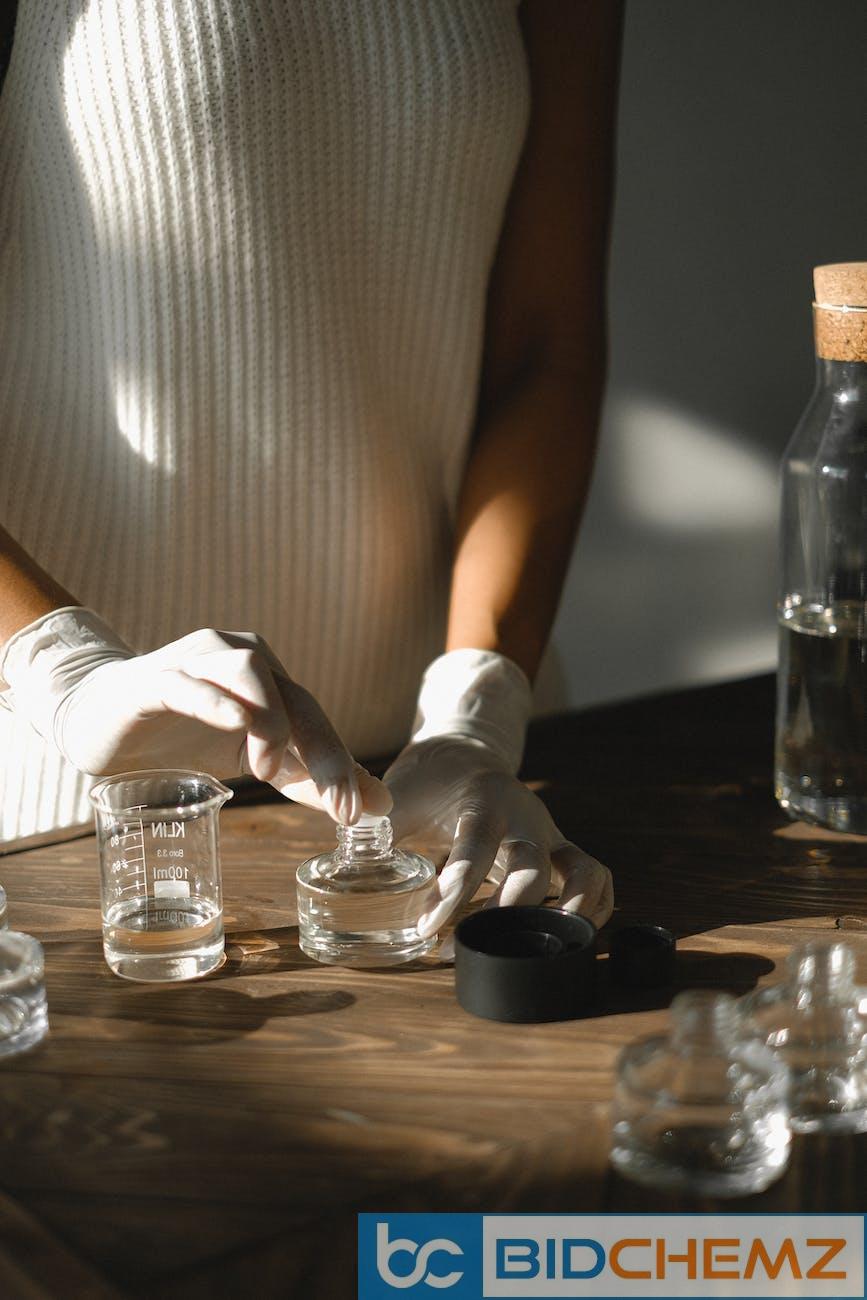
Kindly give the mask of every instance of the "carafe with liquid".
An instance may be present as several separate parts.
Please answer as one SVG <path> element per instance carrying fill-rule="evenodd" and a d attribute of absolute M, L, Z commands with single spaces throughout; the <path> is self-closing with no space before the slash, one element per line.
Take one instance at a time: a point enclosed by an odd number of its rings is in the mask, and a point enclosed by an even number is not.
<path fill-rule="evenodd" d="M 778 607 L 779 651 L 775 761 L 775 796 L 792 817 L 848 832 L 867 833 L 867 262 L 819 266 L 814 271 L 815 302 L 816 384 L 810 400 L 785 453 L 782 466 L 780 588 Z"/>

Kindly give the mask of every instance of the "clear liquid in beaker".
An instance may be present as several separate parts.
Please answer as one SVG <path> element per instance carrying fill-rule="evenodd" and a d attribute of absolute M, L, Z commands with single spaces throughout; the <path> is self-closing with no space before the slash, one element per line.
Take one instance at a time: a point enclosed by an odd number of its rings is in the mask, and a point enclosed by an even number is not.
<path fill-rule="evenodd" d="M 114 972 L 127 978 L 149 981 L 173 981 L 194 978 L 214 970 L 223 961 L 224 941 L 221 908 L 211 900 L 194 898 L 176 899 L 148 895 L 116 904 L 109 908 L 104 919 L 103 939 L 106 961 Z"/>

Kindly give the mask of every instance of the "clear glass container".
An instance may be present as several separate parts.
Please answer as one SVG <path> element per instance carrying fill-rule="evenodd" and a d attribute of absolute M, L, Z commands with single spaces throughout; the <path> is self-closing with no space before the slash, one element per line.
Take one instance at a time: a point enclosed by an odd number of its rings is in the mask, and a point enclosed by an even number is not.
<path fill-rule="evenodd" d="M 739 1004 L 745 1031 L 754 1034 L 757 1040 L 767 1044 L 789 1068 L 791 1125 L 798 1132 L 859 1132 L 867 1130 L 867 997 L 855 983 L 855 958 L 852 949 L 842 942 L 811 942 L 795 950 L 788 959 L 789 977 L 786 982 L 754 991 Z"/>
<path fill-rule="evenodd" d="M 5 890 L 0 884 L 0 931 L 8 927 L 8 919 L 7 898 Z"/>
<path fill-rule="evenodd" d="M 112 971 L 125 978 L 149 982 L 172 982 L 198 978 L 218 968 L 224 961 L 223 911 L 219 849 L 219 810 L 233 792 L 208 774 L 182 769 L 164 769 L 124 773 L 99 781 L 89 793 L 95 812 L 101 879 L 103 946 L 106 961 Z"/>
<path fill-rule="evenodd" d="M 48 1032 L 47 1002 L 44 981 L 44 956 L 41 944 L 30 935 L 6 929 L 0 932 L 0 1058 L 26 1051 L 39 1043 Z"/>
<path fill-rule="evenodd" d="M 703 1195 L 732 1196 L 760 1192 L 784 1172 L 789 1157 L 790 1131 L 788 1121 L 786 1068 L 766 1046 L 742 1038 L 736 1002 L 730 995 L 701 990 L 681 993 L 672 1001 L 670 1033 L 641 1040 L 626 1047 L 618 1060 L 613 1115 L 611 1162 L 622 1175 L 642 1184 Z"/>
<path fill-rule="evenodd" d="M 356 826 L 337 825 L 337 849 L 305 861 L 297 870 L 297 894 L 301 950 L 319 961 L 350 966 L 387 966 L 410 961 L 433 949 L 438 937 L 420 938 L 416 922 L 430 906 L 435 890 L 435 867 L 425 856 L 393 848 L 390 819 L 364 815 Z"/>
<path fill-rule="evenodd" d="M 815 389 L 783 457 L 781 476 L 780 586 L 778 603 L 779 651 L 775 761 L 775 793 L 780 805 L 792 816 L 848 832 L 867 833 L 867 307 L 835 302 L 844 297 L 867 303 L 867 263 L 816 269 L 815 331 L 817 356 Z M 823 294 L 834 294 L 834 303 L 822 302 Z"/>

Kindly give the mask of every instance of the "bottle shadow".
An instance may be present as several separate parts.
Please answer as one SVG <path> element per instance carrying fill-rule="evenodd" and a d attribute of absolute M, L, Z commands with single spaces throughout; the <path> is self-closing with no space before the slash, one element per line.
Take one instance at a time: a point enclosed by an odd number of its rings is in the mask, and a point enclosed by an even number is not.
<path fill-rule="evenodd" d="M 660 988 L 627 988 L 616 985 L 609 979 L 607 959 L 597 959 L 596 966 L 597 991 L 594 1006 L 585 1018 L 591 1018 L 667 1008 L 678 993 L 689 989 L 708 988 L 738 996 L 747 993 L 755 987 L 759 978 L 775 970 L 775 963 L 768 958 L 755 953 L 735 952 L 718 954 L 680 948 L 676 954 L 676 975 L 672 983 Z"/>
<path fill-rule="evenodd" d="M 200 979 L 162 983 L 130 981 L 113 975 L 103 963 L 101 950 L 92 963 L 100 976 L 95 983 L 92 969 L 80 980 L 69 971 L 63 980 L 51 981 L 49 988 L 50 1012 L 73 1017 L 80 1016 L 86 979 L 87 1017 L 102 1021 L 121 1021 L 148 1027 L 147 1038 L 168 1038 L 176 1045 L 213 1044 L 253 1033 L 269 1021 L 339 1011 L 356 1003 L 356 996 L 345 988 L 326 983 L 275 991 L 271 975 L 305 969 L 325 976 L 325 969 L 310 961 L 298 948 L 296 925 L 270 930 L 247 931 L 226 935 L 226 959 L 218 969 Z M 237 977 L 256 976 L 246 986 Z M 78 944 L 64 945 L 68 951 L 82 947 Z"/>
<path fill-rule="evenodd" d="M 157 989 L 131 989 L 124 998 L 99 1008 L 97 1014 L 102 1018 L 128 1021 L 167 1030 L 173 1041 L 187 1045 L 219 1043 L 247 1035 L 259 1029 L 269 1021 L 342 1010 L 355 1002 L 355 997 L 345 989 L 311 988 L 261 996 L 221 987 L 214 979 Z M 212 985 L 206 989 L 200 985 Z"/>

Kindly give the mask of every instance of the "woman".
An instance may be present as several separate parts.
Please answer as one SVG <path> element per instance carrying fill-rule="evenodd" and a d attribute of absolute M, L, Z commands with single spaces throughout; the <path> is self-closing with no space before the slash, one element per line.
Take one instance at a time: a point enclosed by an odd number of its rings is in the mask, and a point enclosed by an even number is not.
<path fill-rule="evenodd" d="M 225 777 L 248 772 L 346 822 L 393 805 L 396 835 L 444 829 L 451 842 L 435 905 L 421 927 L 432 932 L 473 895 L 496 859 L 506 872 L 497 901 L 534 903 L 551 892 L 601 925 L 613 907 L 609 872 L 561 836 L 541 802 L 516 779 L 533 679 L 550 630 L 590 477 L 604 372 L 604 285 L 620 12 L 606 0 L 471 0 L 166 0 L 77 0 L 61 7 L 21 0 L 0 117 L 0 328 L 2 332 L 0 558 L 0 801 L 6 850 L 89 823 L 89 775 L 148 766 L 195 766 Z M 396 751 L 383 786 L 350 759 Z"/>

